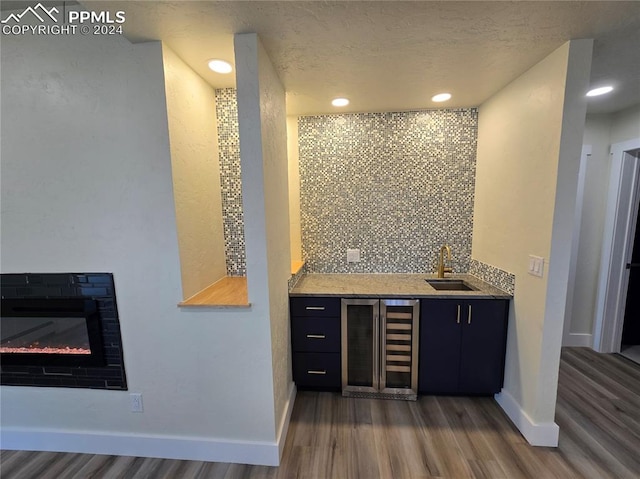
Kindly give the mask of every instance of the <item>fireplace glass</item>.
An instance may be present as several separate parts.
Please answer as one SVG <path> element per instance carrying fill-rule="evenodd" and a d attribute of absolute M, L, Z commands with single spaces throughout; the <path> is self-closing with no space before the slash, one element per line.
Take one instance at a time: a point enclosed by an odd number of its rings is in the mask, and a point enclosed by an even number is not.
<path fill-rule="evenodd" d="M 99 365 L 103 362 L 102 353 L 102 345 L 95 301 L 84 299 L 48 299 L 3 299 L 0 328 L 0 350 L 3 364 L 17 364 L 47 366 L 86 366 Z"/>

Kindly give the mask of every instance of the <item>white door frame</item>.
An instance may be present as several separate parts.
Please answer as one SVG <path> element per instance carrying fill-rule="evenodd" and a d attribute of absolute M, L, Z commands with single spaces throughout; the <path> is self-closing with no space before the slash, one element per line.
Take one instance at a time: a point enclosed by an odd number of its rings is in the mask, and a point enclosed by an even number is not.
<path fill-rule="evenodd" d="M 611 168 L 605 221 L 594 327 L 594 350 L 601 352 L 620 352 L 620 346 L 629 273 L 625 264 L 630 261 L 640 190 L 640 162 L 631 152 L 640 149 L 640 138 L 611 145 Z"/>

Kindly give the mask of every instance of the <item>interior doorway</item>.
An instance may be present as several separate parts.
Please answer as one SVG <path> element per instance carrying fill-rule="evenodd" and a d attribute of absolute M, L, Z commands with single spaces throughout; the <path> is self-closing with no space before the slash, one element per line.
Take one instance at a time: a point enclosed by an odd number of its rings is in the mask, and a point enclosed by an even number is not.
<path fill-rule="evenodd" d="M 632 252 L 630 260 L 626 265 L 628 272 L 628 285 L 626 295 L 625 307 L 620 352 L 624 356 L 640 364 L 640 220 L 640 208 L 636 205 L 635 231 L 633 237 L 633 241 Z"/>
<path fill-rule="evenodd" d="M 640 263 L 640 252 L 634 252 L 636 245 L 640 250 L 640 240 L 636 241 L 640 200 L 640 138 L 612 145 L 611 154 L 611 172 L 602 251 L 594 333 L 594 349 L 600 352 L 621 353 L 623 329 L 631 331 L 625 336 L 625 341 L 636 342 L 633 338 L 636 324 L 640 321 L 636 301 L 639 294 L 636 278 L 640 273 L 640 269 L 631 267 L 635 262 Z M 627 297 L 631 303 L 627 316 Z M 633 281 L 630 285 L 632 268 L 634 270 Z M 628 318 L 628 326 L 624 328 L 625 318 Z M 624 346 L 635 346 L 626 342 Z"/>

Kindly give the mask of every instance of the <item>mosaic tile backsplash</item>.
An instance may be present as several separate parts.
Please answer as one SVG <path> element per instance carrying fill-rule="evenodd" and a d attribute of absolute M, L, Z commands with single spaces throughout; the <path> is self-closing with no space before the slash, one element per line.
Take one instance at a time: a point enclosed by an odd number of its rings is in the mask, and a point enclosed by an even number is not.
<path fill-rule="evenodd" d="M 477 136 L 477 109 L 452 109 L 389 113 L 372 113 L 299 117 L 299 139 L 301 198 L 302 247 L 308 273 L 430 273 L 435 271 L 440 246 L 446 243 L 451 246 L 453 272 L 468 272 L 471 255 Z M 361 263 L 346 263 L 346 248 L 360 248 Z"/>
<path fill-rule="evenodd" d="M 469 274 L 470 274 L 512 295 L 514 294 L 515 288 L 515 275 L 494 266 L 472 259 L 469 268 Z"/>
<path fill-rule="evenodd" d="M 232 88 L 215 90 L 219 152 L 223 223 L 225 244 L 227 276 L 246 276 L 246 261 L 243 208 L 242 201 L 238 117 L 236 95 L 236 90 Z"/>

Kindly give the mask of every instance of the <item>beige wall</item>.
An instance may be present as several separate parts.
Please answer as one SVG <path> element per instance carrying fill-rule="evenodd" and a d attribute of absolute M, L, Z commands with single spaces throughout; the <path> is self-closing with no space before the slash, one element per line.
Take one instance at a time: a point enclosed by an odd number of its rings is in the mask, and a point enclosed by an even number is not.
<path fill-rule="evenodd" d="M 286 417 L 290 410 L 294 387 L 291 375 L 291 361 L 288 310 L 288 281 L 290 273 L 289 215 L 285 94 L 279 78 L 255 33 L 235 35 L 238 109 L 247 264 L 249 299 L 252 305 L 256 327 L 267 332 L 260 347 L 268 346 L 270 362 L 258 365 L 269 373 L 272 387 L 266 391 L 274 416 L 274 433 L 281 447 L 286 433 Z"/>
<path fill-rule="evenodd" d="M 291 272 L 291 249 L 289 239 L 290 220 L 288 213 L 289 200 L 288 187 L 287 131 L 285 96 L 284 89 L 261 43 L 256 37 L 258 45 L 260 92 L 260 112 L 262 129 L 265 200 L 266 229 L 271 332 L 275 417 L 278 434 L 282 433 L 282 427 L 290 392 L 293 386 L 291 358 L 288 291 L 288 282 Z"/>
<path fill-rule="evenodd" d="M 289 166 L 288 172 L 289 176 L 289 206 L 290 228 L 291 256 L 292 261 L 302 261 L 301 233 L 300 212 L 300 184 L 299 161 L 298 136 L 298 117 L 287 117 L 288 162 Z"/>
<path fill-rule="evenodd" d="M 174 197 L 181 268 L 183 298 L 188 298 L 226 275 L 219 168 L 215 100 L 215 91 L 173 52 L 163 44 L 163 57 Z"/>
<path fill-rule="evenodd" d="M 565 296 L 570 252 L 564 251 L 561 240 L 569 234 L 569 246 L 582 132 L 586 107 L 581 89 L 586 87 L 590 67 L 591 41 L 579 41 L 565 44 L 504 88 L 481 106 L 479 114 L 479 130 L 472 257 L 516 274 L 515 292 L 510 315 L 504 389 L 533 427 L 553 425 L 558 364 L 564 309 L 562 294 L 562 280 Z M 545 272 L 542 278 L 527 274 L 529 254 L 545 257 Z M 550 291 L 550 284 L 558 291 Z M 570 230 L 562 225 L 566 221 Z"/>
<path fill-rule="evenodd" d="M 610 164 L 609 157 L 610 115 L 587 116 L 583 144 L 591 146 L 591 155 L 587 157 L 586 164 L 582 214 L 580 225 L 574 292 L 572 307 L 572 315 L 569 334 L 590 335 L 592 331 L 597 291 L 598 275 L 601 252 L 607 189 Z M 567 339 L 568 344 L 572 344 L 572 339 Z M 584 338 L 590 342 L 589 337 Z"/>

